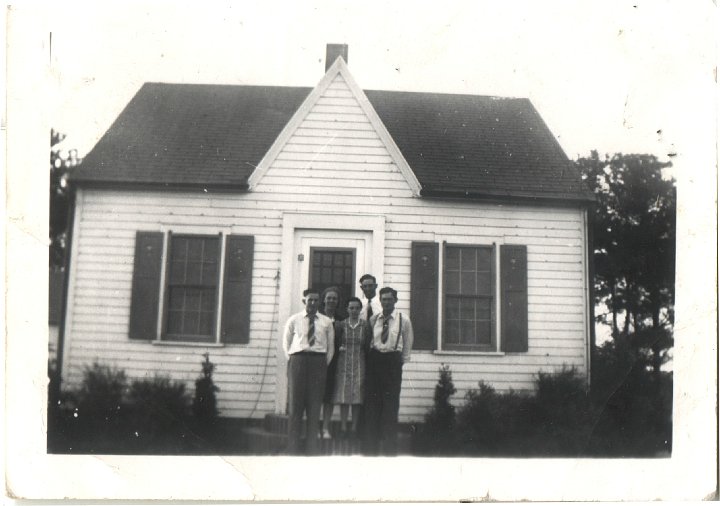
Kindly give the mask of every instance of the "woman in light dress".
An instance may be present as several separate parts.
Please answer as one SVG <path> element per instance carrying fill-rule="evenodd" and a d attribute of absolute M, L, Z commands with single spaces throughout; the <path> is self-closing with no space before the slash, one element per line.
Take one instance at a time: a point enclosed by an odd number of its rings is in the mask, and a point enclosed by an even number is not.
<path fill-rule="evenodd" d="M 361 300 L 355 296 L 347 300 L 347 310 L 348 316 L 345 320 L 338 323 L 335 328 L 336 334 L 335 339 L 338 346 L 337 361 L 335 368 L 333 403 L 340 405 L 341 423 L 342 434 L 347 435 L 348 415 L 352 406 L 352 432 L 353 436 L 357 435 L 359 418 L 362 405 L 364 400 L 365 356 L 369 335 L 367 322 L 359 317 L 362 306 Z"/>

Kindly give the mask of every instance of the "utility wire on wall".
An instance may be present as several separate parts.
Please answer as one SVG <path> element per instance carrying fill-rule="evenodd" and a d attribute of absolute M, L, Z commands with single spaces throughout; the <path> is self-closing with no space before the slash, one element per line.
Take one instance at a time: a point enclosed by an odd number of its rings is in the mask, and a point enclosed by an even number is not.
<path fill-rule="evenodd" d="M 254 405 L 250 413 L 249 418 L 252 418 L 257 409 L 262 393 L 263 388 L 266 380 L 268 366 L 271 354 L 275 343 L 274 334 L 278 320 L 278 301 L 280 281 L 280 270 L 277 270 L 275 277 L 275 289 L 272 306 L 272 318 L 270 324 L 269 338 L 264 363 L 261 374 L 259 387 L 257 391 L 257 396 L 255 400 Z"/>

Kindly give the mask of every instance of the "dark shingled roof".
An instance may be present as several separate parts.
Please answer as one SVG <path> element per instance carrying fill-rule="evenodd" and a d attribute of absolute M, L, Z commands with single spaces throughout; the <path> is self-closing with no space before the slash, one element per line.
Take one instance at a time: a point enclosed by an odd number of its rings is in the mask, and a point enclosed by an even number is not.
<path fill-rule="evenodd" d="M 107 184 L 212 188 L 217 189 L 246 189 L 249 176 L 311 90 L 307 88 L 147 83 L 142 87 L 74 173 L 71 180 L 80 184 Z M 576 201 L 593 200 L 580 177 L 529 100 L 465 95 L 379 91 L 365 91 L 367 96 L 422 186 L 421 195 L 544 199 Z"/>

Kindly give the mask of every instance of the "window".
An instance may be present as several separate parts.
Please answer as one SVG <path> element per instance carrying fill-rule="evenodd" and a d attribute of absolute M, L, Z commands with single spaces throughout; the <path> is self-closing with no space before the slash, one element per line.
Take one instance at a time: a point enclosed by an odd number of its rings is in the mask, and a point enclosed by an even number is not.
<path fill-rule="evenodd" d="M 445 349 L 462 350 L 483 350 L 496 351 L 495 327 L 495 314 L 494 251 L 492 246 L 471 247 L 467 246 L 445 246 L 444 279 L 444 319 L 443 344 Z"/>
<path fill-rule="evenodd" d="M 438 350 L 474 352 L 524 352 L 528 350 L 527 248 L 523 245 L 488 245 L 444 244 L 441 253 L 437 242 L 413 242 L 411 266 L 411 316 L 415 332 L 415 349 L 434 351 Z"/>
<path fill-rule="evenodd" d="M 205 236 L 171 235 L 168 250 L 166 301 L 166 315 L 163 333 L 168 340 L 215 341 L 217 301 L 219 281 L 219 236 Z"/>
<path fill-rule="evenodd" d="M 249 328 L 254 240 L 253 236 L 224 235 L 177 234 L 141 231 L 136 234 L 136 248 L 132 287 L 129 333 L 131 339 L 201 342 L 244 343 L 249 342 Z M 163 260 L 165 264 L 164 277 L 162 268 Z"/>
<path fill-rule="evenodd" d="M 336 286 L 340 289 L 342 297 L 345 301 L 354 294 L 355 275 L 355 249 L 343 248 L 326 248 L 310 247 L 310 258 L 309 287 L 318 290 L 319 294 L 325 289 L 331 286 Z"/>

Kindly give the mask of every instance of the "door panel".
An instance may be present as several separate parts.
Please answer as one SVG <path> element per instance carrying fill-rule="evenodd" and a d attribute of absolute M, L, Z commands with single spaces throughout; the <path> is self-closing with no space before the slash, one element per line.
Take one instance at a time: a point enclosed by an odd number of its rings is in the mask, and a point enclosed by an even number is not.
<path fill-rule="evenodd" d="M 355 261 L 356 249 L 340 248 L 333 249 L 322 247 L 310 247 L 309 287 L 317 290 L 321 293 L 326 287 L 337 286 L 341 292 L 342 300 L 345 301 L 354 294 L 356 265 Z"/>

